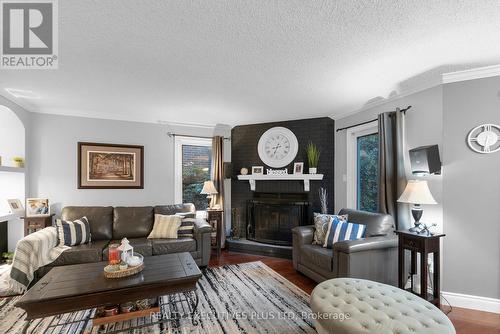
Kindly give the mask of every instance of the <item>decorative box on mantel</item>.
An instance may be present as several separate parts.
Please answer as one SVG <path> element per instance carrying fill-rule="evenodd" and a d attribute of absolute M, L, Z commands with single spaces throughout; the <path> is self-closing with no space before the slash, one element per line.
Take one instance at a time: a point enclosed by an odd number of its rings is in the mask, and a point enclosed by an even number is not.
<path fill-rule="evenodd" d="M 259 180 L 277 181 L 284 180 L 299 180 L 304 182 L 304 191 L 310 191 L 310 180 L 323 180 L 323 174 L 288 174 L 286 175 L 238 175 L 238 180 L 245 180 L 249 181 L 251 190 L 255 192 L 256 186 L 256 181 Z"/>

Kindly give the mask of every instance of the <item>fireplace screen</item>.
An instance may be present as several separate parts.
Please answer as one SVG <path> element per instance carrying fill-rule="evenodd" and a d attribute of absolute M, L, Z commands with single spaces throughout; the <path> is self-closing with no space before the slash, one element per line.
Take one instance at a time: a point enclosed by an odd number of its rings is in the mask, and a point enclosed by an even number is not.
<path fill-rule="evenodd" d="M 308 201 L 297 201 L 297 195 L 289 195 L 277 194 L 272 196 L 259 196 L 248 202 L 247 209 L 247 239 L 265 243 L 280 245 L 292 245 L 292 229 L 297 226 L 306 225 L 307 221 Z"/>

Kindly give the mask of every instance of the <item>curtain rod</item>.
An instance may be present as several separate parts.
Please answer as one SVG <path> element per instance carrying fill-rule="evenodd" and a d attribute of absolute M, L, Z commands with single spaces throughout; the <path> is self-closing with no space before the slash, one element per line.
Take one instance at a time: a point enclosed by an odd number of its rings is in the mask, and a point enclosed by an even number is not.
<path fill-rule="evenodd" d="M 169 137 L 182 136 L 182 137 L 197 138 L 212 139 L 215 137 L 211 136 L 202 136 L 188 135 L 178 134 L 171 132 L 167 132 L 167 134 Z M 223 137 L 223 140 L 231 140 L 231 138 L 229 137 Z"/>
<path fill-rule="evenodd" d="M 349 126 L 337 129 L 336 132 L 337 132 L 355 127 L 366 124 L 371 123 L 375 121 L 378 121 L 378 117 L 377 119 L 375 119 L 363 122 Z M 401 109 L 397 108 L 395 111 L 391 111 L 391 112 L 395 112 L 399 111 L 404 113 L 413 107 L 410 105 L 405 108 L 406 109 Z"/>

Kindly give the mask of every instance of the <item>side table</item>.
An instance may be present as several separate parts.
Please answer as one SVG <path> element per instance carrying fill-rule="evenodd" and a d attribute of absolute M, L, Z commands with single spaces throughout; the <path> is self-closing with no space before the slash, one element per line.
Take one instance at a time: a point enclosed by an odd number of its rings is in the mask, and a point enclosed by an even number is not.
<path fill-rule="evenodd" d="M 431 235 L 419 234 L 407 231 L 394 231 L 399 236 L 398 259 L 399 257 L 398 273 L 398 282 L 399 288 L 404 289 L 406 281 L 405 264 L 405 250 L 409 250 L 411 254 L 410 268 L 411 282 L 410 288 L 405 290 L 413 293 L 430 302 L 439 308 L 440 306 L 440 238 L 445 236 L 445 234 L 437 234 Z M 432 294 L 428 294 L 428 255 L 433 253 L 433 289 Z M 417 273 L 417 253 L 420 253 L 420 293 L 415 293 L 414 288 L 413 275 Z"/>
<path fill-rule="evenodd" d="M 215 243 L 212 243 L 212 248 L 215 248 L 217 252 L 217 256 L 220 256 L 221 252 L 221 246 L 222 228 L 223 210 L 209 209 L 207 211 L 208 214 L 207 219 L 208 223 L 212 226 L 212 231 L 215 232 Z"/>
<path fill-rule="evenodd" d="M 24 236 L 26 236 L 37 231 L 42 229 L 46 227 L 52 226 L 52 222 L 54 215 L 55 214 L 51 214 L 51 215 L 44 216 L 22 217 L 20 218 L 24 220 Z"/>

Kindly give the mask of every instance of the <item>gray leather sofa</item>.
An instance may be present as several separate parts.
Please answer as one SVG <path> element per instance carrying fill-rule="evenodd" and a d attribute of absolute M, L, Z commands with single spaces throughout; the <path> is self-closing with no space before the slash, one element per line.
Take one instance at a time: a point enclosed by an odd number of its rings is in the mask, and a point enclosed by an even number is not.
<path fill-rule="evenodd" d="M 199 266 L 207 266 L 210 258 L 211 250 L 211 242 L 210 238 L 211 226 L 203 219 L 196 219 L 194 224 L 193 237 L 183 237 L 176 239 L 151 239 L 147 238 L 153 227 L 155 213 L 169 215 L 178 213 L 190 218 L 195 218 L 196 210 L 194 204 L 189 204 L 137 207 L 110 207 L 88 206 L 69 206 L 62 209 L 61 220 L 75 220 L 84 216 L 88 218 L 92 235 L 92 242 L 88 244 L 75 246 L 65 251 L 53 262 L 47 266 L 40 268 L 37 273 L 37 278 L 43 277 L 52 267 L 66 265 L 106 261 L 108 256 L 108 244 L 119 243 L 126 236 L 135 250 L 145 256 L 151 256 L 183 252 L 189 252 Z"/>
<path fill-rule="evenodd" d="M 394 221 L 391 215 L 373 213 L 349 209 L 342 209 L 338 214 L 349 214 L 347 221 L 367 225 L 366 238 L 358 240 L 337 242 L 333 245 L 333 249 L 328 249 L 318 245 L 313 245 L 314 225 L 297 227 L 293 229 L 293 265 L 295 269 L 316 281 L 320 282 L 331 278 L 344 277 L 362 278 L 393 285 L 397 284 L 398 263 L 397 259 L 398 239 L 394 232 Z"/>

